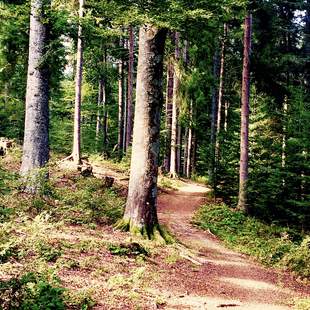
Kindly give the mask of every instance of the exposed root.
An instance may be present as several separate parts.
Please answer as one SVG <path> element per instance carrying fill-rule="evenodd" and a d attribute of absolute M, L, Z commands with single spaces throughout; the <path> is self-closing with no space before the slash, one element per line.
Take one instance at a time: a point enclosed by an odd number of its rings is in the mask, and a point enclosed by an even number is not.
<path fill-rule="evenodd" d="M 168 231 L 158 224 L 151 228 L 144 225 L 141 227 L 139 227 L 133 224 L 130 220 L 131 219 L 125 219 L 123 218 L 116 223 L 115 228 L 116 229 L 123 231 L 130 232 L 132 235 L 157 242 L 161 244 L 170 244 L 174 242 L 174 239 Z"/>
<path fill-rule="evenodd" d="M 179 179 L 179 175 L 175 172 L 170 172 L 168 175 L 169 178 L 174 179 Z"/>

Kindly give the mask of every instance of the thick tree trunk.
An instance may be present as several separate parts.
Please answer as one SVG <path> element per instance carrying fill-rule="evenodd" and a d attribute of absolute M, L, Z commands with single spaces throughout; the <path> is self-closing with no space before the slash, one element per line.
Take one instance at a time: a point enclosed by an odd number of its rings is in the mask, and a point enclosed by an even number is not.
<path fill-rule="evenodd" d="M 166 172 L 168 172 L 170 168 L 171 145 L 171 139 L 172 117 L 172 107 L 173 95 L 174 75 L 173 66 L 171 62 L 169 61 L 167 65 L 167 79 L 166 100 L 165 114 L 166 124 L 166 146 L 164 162 L 164 167 Z"/>
<path fill-rule="evenodd" d="M 162 85 L 163 65 L 164 49 L 166 34 L 166 30 L 157 28 L 150 25 L 143 25 L 140 29 L 138 69 L 137 80 L 136 103 L 133 138 L 132 155 L 128 196 L 123 220 L 118 225 L 118 227 L 128 229 L 133 233 L 145 235 L 149 238 L 153 238 L 158 233 L 157 202 L 157 184 L 158 168 L 159 146 L 160 122 L 160 112 L 162 104 Z"/>
<path fill-rule="evenodd" d="M 250 65 L 251 43 L 252 21 L 252 16 L 249 12 L 245 19 L 244 40 L 243 70 L 242 77 L 242 92 L 241 115 L 241 130 L 240 153 L 240 162 L 239 191 L 238 208 L 248 213 L 247 194 L 248 170 L 249 148 L 249 111 L 250 89 Z"/>
<path fill-rule="evenodd" d="M 82 30 L 81 19 L 83 18 L 84 10 L 84 0 L 79 0 L 79 17 L 80 21 L 79 22 L 78 32 L 77 55 L 76 67 L 75 90 L 75 97 L 74 120 L 73 146 L 72 155 L 73 162 L 78 166 L 81 162 L 81 108 L 82 86 L 83 64 L 83 45 Z"/>
<path fill-rule="evenodd" d="M 128 150 L 129 146 L 130 146 L 132 141 L 133 117 L 133 96 L 134 74 L 134 35 L 133 26 L 129 26 L 129 52 L 128 73 L 128 82 L 127 103 L 127 122 L 126 143 L 126 149 Z"/>
<path fill-rule="evenodd" d="M 49 94 L 49 74 L 47 64 L 43 61 L 48 41 L 48 28 L 47 24 L 42 22 L 45 15 L 45 8 L 50 5 L 50 1 L 36 0 L 31 0 L 31 6 L 30 29 L 28 71 L 26 98 L 26 106 L 25 125 L 23 151 L 21 170 L 21 175 L 26 176 L 34 172 L 33 178 L 36 175 L 35 170 L 42 167 L 48 162 L 49 156 L 49 143 L 48 139 L 49 117 L 49 110 L 48 106 Z M 40 184 L 36 184 L 40 180 L 32 179 L 32 184 L 26 184 L 27 191 L 36 192 Z"/>
<path fill-rule="evenodd" d="M 119 158 L 122 158 L 123 154 L 123 146 L 124 136 L 123 132 L 124 124 L 124 108 L 123 87 L 123 61 L 121 60 L 118 66 L 119 79 L 118 80 L 118 150 Z"/>
<path fill-rule="evenodd" d="M 216 136 L 216 140 L 215 153 L 216 161 L 220 160 L 219 159 L 220 153 L 220 146 L 219 135 L 221 130 L 222 112 L 222 106 L 224 87 L 224 80 L 225 60 L 226 39 L 227 35 L 227 25 L 225 22 L 224 27 L 224 32 L 222 42 L 221 53 L 220 68 L 219 81 L 220 79 L 218 95 L 217 113 L 217 117 Z"/>
<path fill-rule="evenodd" d="M 178 94 L 180 83 L 178 75 L 178 63 L 180 55 L 179 42 L 180 34 L 176 32 L 175 37 L 175 61 L 174 76 L 173 93 L 172 112 L 172 116 L 171 139 L 171 146 L 170 169 L 170 176 L 174 178 L 177 177 L 177 154 L 178 132 Z"/>

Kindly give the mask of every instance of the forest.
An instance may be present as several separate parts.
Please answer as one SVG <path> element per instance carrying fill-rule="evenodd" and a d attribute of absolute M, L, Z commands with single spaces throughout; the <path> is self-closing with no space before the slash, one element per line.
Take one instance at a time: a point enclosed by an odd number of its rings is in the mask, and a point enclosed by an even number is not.
<path fill-rule="evenodd" d="M 245 309 L 281 309 L 310 310 L 310 0 L 145 0 L 0 0 L 0 309 L 57 309 L 213 309 L 233 307 Z"/>

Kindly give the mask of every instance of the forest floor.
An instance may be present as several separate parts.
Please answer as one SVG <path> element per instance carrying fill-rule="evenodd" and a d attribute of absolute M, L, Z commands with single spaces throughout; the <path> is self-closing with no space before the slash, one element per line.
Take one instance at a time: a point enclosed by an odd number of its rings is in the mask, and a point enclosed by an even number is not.
<path fill-rule="evenodd" d="M 159 221 L 174 235 L 176 242 L 172 244 L 163 244 L 137 238 L 113 228 L 108 218 L 116 219 L 120 218 L 128 185 L 128 169 L 115 164 L 102 161 L 91 162 L 95 177 L 82 178 L 78 172 L 55 166 L 51 172 L 52 187 L 56 197 L 32 197 L 13 190 L 2 196 L 3 204 L 18 213 L 8 213 L 8 221 L 1 227 L 0 240 L 9 250 L 6 255 L 0 265 L 0 281 L 6 281 L 31 271 L 50 276 L 55 275 L 59 278 L 61 287 L 66 289 L 67 309 L 134 309 L 207 309 L 260 309 L 265 310 L 293 308 L 296 300 L 310 297 L 310 288 L 300 282 L 289 272 L 264 267 L 249 257 L 226 248 L 220 240 L 211 233 L 200 230 L 192 224 L 193 216 L 200 206 L 213 202 L 208 196 L 210 189 L 203 185 L 186 180 L 171 180 L 161 176 L 159 183 L 161 187 L 158 204 Z M 19 170 L 19 157 L 14 160 L 8 156 L 1 161 L 1 165 L 11 172 Z M 104 189 L 105 175 L 115 178 L 115 188 Z M 10 177 L 4 182 L 11 182 Z M 304 310 L 309 308 L 297 308 Z"/>
<path fill-rule="evenodd" d="M 212 202 L 208 196 L 210 190 L 207 186 L 187 180 L 180 179 L 174 182 L 175 188 L 166 190 L 162 188 L 158 201 L 158 214 L 160 222 L 165 225 L 174 236 L 179 245 L 177 246 L 178 256 L 173 266 L 163 267 L 161 271 L 161 280 L 157 282 L 153 289 L 164 302 L 162 308 L 167 309 L 206 309 L 210 310 L 224 308 L 256 310 L 264 309 L 265 310 L 290 309 L 294 299 L 310 296 L 310 288 L 298 282 L 294 276 L 288 272 L 262 266 L 246 255 L 235 252 L 229 249 L 212 233 L 203 231 L 193 225 L 192 220 L 195 213 L 202 205 Z M 125 179 L 120 177 L 112 170 L 108 170 L 110 176 L 117 178 L 119 182 Z M 95 167 L 95 173 L 103 174 L 99 166 Z"/>

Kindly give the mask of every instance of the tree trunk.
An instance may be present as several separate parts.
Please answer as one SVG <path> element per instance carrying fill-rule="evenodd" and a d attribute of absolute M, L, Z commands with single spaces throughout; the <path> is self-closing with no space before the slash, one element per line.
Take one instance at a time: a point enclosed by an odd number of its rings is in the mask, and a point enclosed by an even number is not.
<path fill-rule="evenodd" d="M 42 22 L 45 15 L 45 7 L 50 6 L 50 1 L 36 0 L 31 0 L 30 31 L 28 70 L 26 100 L 26 108 L 24 136 L 23 153 L 21 169 L 21 175 L 25 176 L 34 172 L 35 179 L 29 180 L 32 184 L 26 184 L 26 190 L 35 193 L 40 185 L 35 175 L 37 175 L 34 170 L 42 167 L 48 162 L 49 156 L 49 143 L 48 139 L 49 117 L 49 110 L 48 106 L 49 96 L 49 72 L 46 61 L 43 60 L 45 55 L 47 44 L 48 46 L 48 25 Z"/>
<path fill-rule="evenodd" d="M 186 155 L 186 172 L 185 174 L 187 178 L 189 178 L 191 177 L 191 173 L 192 161 L 191 163 L 192 155 L 192 151 L 193 135 L 192 130 L 193 132 L 193 102 L 191 99 L 189 115 L 190 120 L 190 124 L 189 124 L 187 140 L 186 147 L 187 148 Z"/>
<path fill-rule="evenodd" d="M 128 104 L 127 97 L 127 83 L 125 63 L 124 62 L 123 73 L 123 87 L 122 85 L 123 91 L 123 114 L 124 112 L 123 119 L 123 153 L 124 155 L 127 151 L 127 126 L 128 118 L 127 111 L 128 113 L 127 104 Z"/>
<path fill-rule="evenodd" d="M 158 235 L 159 229 L 157 214 L 157 186 L 159 147 L 160 124 L 160 112 L 162 104 L 162 84 L 163 66 L 164 48 L 166 35 L 167 31 L 150 25 L 144 25 L 140 28 L 139 47 L 138 70 L 137 79 L 136 102 L 133 136 L 132 156 L 130 174 L 129 188 L 125 212 L 123 220 L 118 225 L 119 228 L 127 229 L 133 233 L 143 235 L 152 238 Z"/>
<path fill-rule="evenodd" d="M 166 114 L 165 113 L 166 123 L 166 146 L 164 162 L 165 171 L 168 172 L 170 168 L 171 145 L 171 139 L 172 117 L 172 107 L 173 95 L 174 75 L 173 66 L 169 59 L 169 61 L 167 65 L 167 80 L 166 101 L 166 106 L 165 110 Z"/>
<path fill-rule="evenodd" d="M 222 42 L 221 52 L 220 71 L 219 79 L 220 79 L 218 96 L 217 113 L 217 117 L 216 136 L 216 140 L 215 153 L 216 161 L 220 160 L 219 159 L 220 153 L 220 146 L 219 135 L 221 130 L 221 126 L 222 106 L 223 97 L 224 85 L 224 79 L 225 59 L 226 40 L 227 34 L 227 25 L 228 24 L 224 23 L 224 32 Z"/>
<path fill-rule="evenodd" d="M 104 81 L 102 78 L 99 80 L 98 91 L 97 110 L 96 130 L 96 142 L 98 146 L 98 144 L 100 137 L 100 133 L 102 118 L 103 102 L 104 86 Z"/>
<path fill-rule="evenodd" d="M 187 160 L 186 173 L 186 177 L 189 178 L 191 177 L 192 159 L 192 146 L 193 140 L 192 127 L 189 127 L 188 135 L 187 152 Z"/>
<path fill-rule="evenodd" d="M 83 45 L 82 30 L 81 19 L 83 18 L 84 8 L 84 0 L 79 0 L 79 23 L 78 32 L 77 55 L 76 69 L 75 88 L 75 99 L 74 120 L 74 124 L 73 145 L 72 156 L 73 162 L 78 166 L 81 162 L 81 107 L 82 85 L 83 63 Z"/>
<path fill-rule="evenodd" d="M 119 158 L 122 158 L 123 154 L 123 143 L 124 137 L 123 133 L 124 119 L 124 109 L 123 90 L 123 61 L 121 60 L 118 66 L 119 75 L 118 82 L 118 150 Z"/>
<path fill-rule="evenodd" d="M 129 26 L 129 52 L 128 73 L 128 82 L 127 103 L 127 122 L 126 143 L 126 148 L 128 151 L 128 149 L 131 144 L 132 140 L 133 118 L 133 96 L 134 74 L 134 35 L 133 26 Z"/>
<path fill-rule="evenodd" d="M 174 76 L 173 93 L 172 112 L 172 116 L 171 139 L 171 146 L 170 169 L 170 176 L 174 178 L 177 177 L 177 154 L 178 132 L 178 94 L 180 83 L 178 75 L 178 63 L 180 55 L 179 42 L 180 34 L 176 32 L 175 37 L 175 61 Z"/>
<path fill-rule="evenodd" d="M 177 175 L 181 174 L 182 170 L 181 162 L 182 146 L 182 138 L 183 132 L 182 127 L 183 126 L 179 125 L 177 127 L 177 144 L 176 161 L 176 167 Z M 178 116 L 179 114 L 179 108 L 178 110 Z"/>
<path fill-rule="evenodd" d="M 241 115 L 241 130 L 240 153 L 240 162 L 239 191 L 238 208 L 248 213 L 247 194 L 248 170 L 249 148 L 249 111 L 250 89 L 250 58 L 251 50 L 252 20 L 252 16 L 249 12 L 245 19 L 244 40 L 243 70 L 242 77 L 242 92 Z"/>
<path fill-rule="evenodd" d="M 209 182 L 211 186 L 215 189 L 216 185 L 216 153 L 215 149 L 216 145 L 216 135 L 217 113 L 217 106 L 218 102 L 217 97 L 217 88 L 216 86 L 218 78 L 218 65 L 219 57 L 218 52 L 216 49 L 213 59 L 213 77 L 214 83 L 212 87 L 212 90 L 211 121 L 210 146 L 210 154 L 209 177 Z"/>
<path fill-rule="evenodd" d="M 304 20 L 305 24 L 304 35 L 304 55 L 305 59 L 309 59 L 310 57 L 310 1 L 308 0 L 307 0 L 305 4 L 307 9 L 306 12 Z M 309 61 L 306 61 L 304 73 L 305 75 L 305 84 L 307 90 L 308 88 L 308 92 L 309 94 L 310 84 L 310 68 Z"/>
<path fill-rule="evenodd" d="M 228 122 L 228 115 L 229 107 L 230 105 L 228 101 L 226 99 L 225 104 L 225 111 L 224 118 L 225 116 L 224 121 L 224 129 L 225 133 L 227 132 Z"/>
<path fill-rule="evenodd" d="M 188 149 L 188 143 L 189 131 L 189 127 L 187 127 L 185 128 L 184 139 L 184 147 L 183 160 L 182 173 L 185 177 L 186 176 L 187 168 L 188 162 L 187 164 L 188 157 L 188 153 L 187 155 Z"/>

